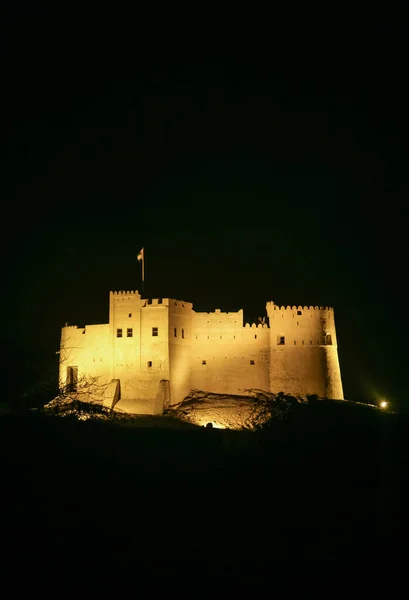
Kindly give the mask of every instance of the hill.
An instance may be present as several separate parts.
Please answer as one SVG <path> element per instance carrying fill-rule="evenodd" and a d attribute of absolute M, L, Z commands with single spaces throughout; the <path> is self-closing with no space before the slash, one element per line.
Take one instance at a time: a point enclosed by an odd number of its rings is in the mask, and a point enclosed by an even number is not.
<path fill-rule="evenodd" d="M 342 560 L 352 564 L 371 564 L 388 549 L 389 558 L 404 536 L 407 506 L 406 488 L 409 469 L 408 419 L 361 405 L 328 401 L 282 402 L 274 418 L 255 430 L 239 431 L 201 427 L 175 420 L 175 416 L 132 418 L 122 416 L 95 418 L 95 407 L 80 407 L 64 417 L 38 411 L 6 415 L 0 419 L 3 495 L 4 539 L 9 555 L 44 564 L 66 561 L 90 565 L 120 565 L 121 569 L 143 570 L 147 565 L 167 570 L 185 565 L 211 564 L 213 573 L 290 563 L 330 565 Z M 79 413 L 88 411 L 88 418 L 78 418 Z"/>

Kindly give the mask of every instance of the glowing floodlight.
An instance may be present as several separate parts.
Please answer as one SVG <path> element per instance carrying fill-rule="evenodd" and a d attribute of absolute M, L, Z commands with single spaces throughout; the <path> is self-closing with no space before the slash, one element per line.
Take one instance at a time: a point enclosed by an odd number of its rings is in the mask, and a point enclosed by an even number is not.
<path fill-rule="evenodd" d="M 386 409 L 388 405 L 388 402 L 384 400 L 382 401 L 381 401 L 379 406 L 380 406 L 381 409 Z"/>

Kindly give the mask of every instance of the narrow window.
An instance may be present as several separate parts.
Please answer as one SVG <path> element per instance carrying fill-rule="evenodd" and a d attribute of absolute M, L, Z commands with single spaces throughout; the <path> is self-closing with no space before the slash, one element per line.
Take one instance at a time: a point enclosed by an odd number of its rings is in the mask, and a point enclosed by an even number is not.
<path fill-rule="evenodd" d="M 235 339 L 236 337 L 234 334 L 233 338 Z"/>
<path fill-rule="evenodd" d="M 67 367 L 66 376 L 66 383 L 68 391 L 72 392 L 77 390 L 78 376 L 78 367 L 76 366 L 70 366 L 72 367 Z"/>
<path fill-rule="evenodd" d="M 296 345 L 296 341 L 294 341 L 294 345 Z"/>
<path fill-rule="evenodd" d="M 310 340 L 310 345 L 312 345 L 312 340 Z"/>
<path fill-rule="evenodd" d="M 206 360 L 202 360 L 202 365 L 206 365 Z"/>
<path fill-rule="evenodd" d="M 158 336 L 158 327 L 152 327 L 152 336 Z"/>
<path fill-rule="evenodd" d="M 297 320 L 297 325 L 298 327 L 299 323 Z"/>
<path fill-rule="evenodd" d="M 332 338 L 331 334 L 327 333 L 329 334 L 326 334 L 325 340 L 325 344 L 328 345 L 332 345 Z"/>
<path fill-rule="evenodd" d="M 297 315 L 302 315 L 302 311 L 300 310 L 298 310 L 297 313 Z"/>
<path fill-rule="evenodd" d="M 150 368 L 152 367 L 152 361 L 147 361 L 147 367 Z"/>
<path fill-rule="evenodd" d="M 174 328 L 174 337 L 177 337 L 177 328 Z"/>
<path fill-rule="evenodd" d="M 279 336 L 278 339 L 278 345 L 285 345 L 285 336 Z"/>
<path fill-rule="evenodd" d="M 129 337 L 133 337 L 133 329 L 131 328 L 127 328 L 127 335 L 128 339 Z"/>
<path fill-rule="evenodd" d="M 250 360 L 250 365 L 254 365 L 255 363 L 255 361 L 254 360 Z"/>
<path fill-rule="evenodd" d="M 256 338 L 254 339 L 257 339 L 257 335 L 253 336 Z"/>
<path fill-rule="evenodd" d="M 128 317 L 129 315 L 129 318 L 132 317 L 132 313 L 129 313 Z"/>
<path fill-rule="evenodd" d="M 302 345 L 304 345 L 304 340 L 302 340 Z"/>
<path fill-rule="evenodd" d="M 118 328 L 117 331 L 117 338 L 122 338 L 122 328 Z"/>
<path fill-rule="evenodd" d="M 184 335 L 184 330 L 182 327 L 182 338 L 186 337 Z"/>

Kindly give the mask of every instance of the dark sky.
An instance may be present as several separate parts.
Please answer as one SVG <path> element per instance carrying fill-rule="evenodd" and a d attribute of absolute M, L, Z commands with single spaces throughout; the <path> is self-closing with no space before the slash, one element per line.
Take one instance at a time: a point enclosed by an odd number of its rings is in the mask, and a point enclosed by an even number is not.
<path fill-rule="evenodd" d="M 350 398 L 386 396 L 396 403 L 405 401 L 407 279 L 406 252 L 409 151 L 404 31 L 396 23 L 380 25 L 377 30 L 342 33 L 330 47 L 331 32 L 314 50 L 298 39 L 296 44 L 237 45 L 217 52 L 208 44 L 199 52 L 145 44 L 147 37 L 123 44 L 120 34 L 109 43 L 102 34 L 89 37 L 79 30 L 72 40 L 68 29 L 48 29 L 40 14 L 23 6 L 11 16 L 4 40 L 7 63 L 4 73 L 5 159 L 2 163 L 3 206 L 2 235 L 5 274 L 6 362 L 10 374 L 23 362 L 23 372 L 35 373 L 54 365 L 61 325 L 108 322 L 108 290 L 140 288 L 140 269 L 135 257 L 143 245 L 146 253 L 146 290 L 149 297 L 167 296 L 193 301 L 195 310 L 244 310 L 246 319 L 265 314 L 265 302 L 334 306 L 345 395 Z"/>

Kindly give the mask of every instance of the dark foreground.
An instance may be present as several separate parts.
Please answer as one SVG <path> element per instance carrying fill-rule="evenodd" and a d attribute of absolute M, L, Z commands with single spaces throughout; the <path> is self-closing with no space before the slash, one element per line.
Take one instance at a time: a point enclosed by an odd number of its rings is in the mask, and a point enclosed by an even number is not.
<path fill-rule="evenodd" d="M 191 577 L 199 585 L 215 576 L 241 581 L 248 578 L 256 582 L 270 582 L 289 570 L 297 580 L 302 570 L 321 573 L 339 569 L 340 581 L 358 567 L 373 583 L 380 569 L 397 568 L 407 543 L 408 496 L 405 489 L 409 474 L 408 423 L 404 418 L 363 407 L 339 406 L 324 403 L 313 406 L 299 406 L 269 429 L 254 433 L 198 428 L 149 428 L 95 421 L 80 422 L 71 417 L 9 416 L 0 419 L 1 434 L 3 521 L 2 545 L 6 552 L 7 570 L 23 574 L 28 569 L 52 573 L 68 580 L 78 576 L 91 578 L 97 587 L 103 586 L 108 573 L 141 581 L 150 574 L 157 581 L 176 577 L 185 582 Z"/>

